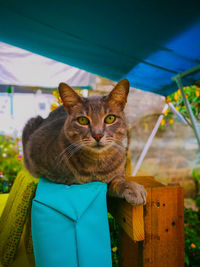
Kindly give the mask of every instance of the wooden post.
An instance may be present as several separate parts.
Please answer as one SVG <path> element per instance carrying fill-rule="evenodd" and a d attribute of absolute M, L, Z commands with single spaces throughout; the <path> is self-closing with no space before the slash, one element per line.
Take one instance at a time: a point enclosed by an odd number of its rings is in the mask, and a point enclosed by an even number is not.
<path fill-rule="evenodd" d="M 116 218 L 122 227 L 121 242 L 121 265 L 124 267 L 169 267 L 184 267 L 184 202 L 183 189 L 179 186 L 165 186 L 158 182 L 153 177 L 128 177 L 127 180 L 137 182 L 144 185 L 148 193 L 146 205 L 137 207 L 132 206 L 123 200 L 117 199 L 113 199 L 109 200 L 109 210 Z"/>

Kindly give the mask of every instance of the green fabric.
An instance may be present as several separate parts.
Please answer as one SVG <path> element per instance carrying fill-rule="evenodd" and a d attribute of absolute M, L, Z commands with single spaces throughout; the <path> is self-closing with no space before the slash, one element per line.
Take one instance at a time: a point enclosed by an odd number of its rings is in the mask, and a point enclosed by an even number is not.
<path fill-rule="evenodd" d="M 17 176 L 10 193 L 7 202 L 0 219 L 0 260 L 3 266 L 7 266 L 13 262 L 19 243 L 27 217 L 30 213 L 30 210 L 33 197 L 34 197 L 38 181 L 38 179 L 32 177 L 27 171 L 23 170 Z M 26 242 L 27 246 L 27 252 L 31 252 L 31 243 L 30 239 L 31 239 L 29 227 L 27 227 L 27 233 L 28 233 Z"/>
<path fill-rule="evenodd" d="M 4 194 L 0 194 L 0 218 L 3 211 L 7 201 L 9 194 L 5 193 L 7 194 L 3 193 Z"/>

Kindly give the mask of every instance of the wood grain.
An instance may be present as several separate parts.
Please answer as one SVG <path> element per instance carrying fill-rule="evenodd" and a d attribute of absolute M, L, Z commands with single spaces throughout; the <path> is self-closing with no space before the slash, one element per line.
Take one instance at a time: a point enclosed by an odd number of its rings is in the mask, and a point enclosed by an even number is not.
<path fill-rule="evenodd" d="M 173 186 L 166 186 L 158 182 L 152 177 L 127 177 L 127 181 L 134 181 L 143 185 L 148 192 L 146 206 L 133 206 L 120 199 L 109 199 L 108 203 L 110 212 L 115 216 L 122 228 L 122 233 L 121 238 L 122 242 L 121 257 L 122 266 L 125 267 L 137 266 L 152 267 L 166 267 L 170 266 L 175 267 L 184 267 L 184 202 L 183 188 L 177 185 Z"/>

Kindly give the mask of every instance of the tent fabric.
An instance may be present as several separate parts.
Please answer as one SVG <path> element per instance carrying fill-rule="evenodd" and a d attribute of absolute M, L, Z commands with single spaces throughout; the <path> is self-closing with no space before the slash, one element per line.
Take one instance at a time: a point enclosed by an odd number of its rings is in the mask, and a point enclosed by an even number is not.
<path fill-rule="evenodd" d="M 32 234 L 33 244 L 36 266 L 43 267 L 62 267 L 66 266 L 71 267 L 77 266 L 82 267 L 87 267 L 91 266 L 100 267 L 104 266 L 107 267 L 112 267 L 110 238 L 107 211 L 106 197 L 107 185 L 100 182 L 95 182 L 79 185 L 73 185 L 69 186 L 62 184 L 56 184 L 44 178 L 40 178 L 35 197 L 33 200 L 31 216 L 32 228 Z"/>
<path fill-rule="evenodd" d="M 56 60 L 117 81 L 125 77 L 129 79 L 131 86 L 163 95 L 167 95 L 177 89 L 176 85 L 171 79 L 174 75 L 200 64 L 200 0 L 187 1 L 183 0 L 171 1 L 161 1 L 157 0 L 149 1 L 141 0 L 99 1 L 48 1 L 2 0 L 0 4 L 1 15 L 0 20 L 0 40 Z M 197 73 L 184 81 L 184 85 L 200 78 L 200 74 Z"/>
<path fill-rule="evenodd" d="M 95 83 L 96 75 L 90 73 L 80 69 L 67 65 L 45 57 L 35 54 L 23 49 L 0 42 L 0 85 L 11 85 L 31 87 L 57 88 L 60 82 L 65 82 L 69 84 L 74 87 L 90 88 L 94 87 Z"/>

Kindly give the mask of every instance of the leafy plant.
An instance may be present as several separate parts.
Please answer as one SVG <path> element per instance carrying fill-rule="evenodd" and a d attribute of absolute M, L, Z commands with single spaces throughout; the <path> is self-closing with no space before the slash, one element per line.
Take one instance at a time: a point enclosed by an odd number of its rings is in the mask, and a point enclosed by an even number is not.
<path fill-rule="evenodd" d="M 109 212 L 108 215 L 109 225 L 110 231 L 111 245 L 112 259 L 112 263 L 113 267 L 119 267 L 119 254 L 120 242 L 119 238 L 120 234 L 120 228 L 115 219 Z"/>
<path fill-rule="evenodd" d="M 199 122 L 200 120 L 200 87 L 196 85 L 191 85 L 193 86 L 188 86 L 183 88 L 184 91 L 189 102 L 190 102 L 191 108 L 195 117 Z M 190 119 L 187 110 L 183 101 L 183 100 L 180 89 L 178 89 L 178 90 L 167 97 L 165 101 L 170 102 L 175 106 L 176 110 L 180 112 L 185 118 L 189 123 Z M 164 129 L 169 126 L 174 124 L 174 116 L 171 110 L 167 109 L 164 113 L 164 117 L 161 122 L 161 129 Z"/>
<path fill-rule="evenodd" d="M 190 199 L 190 205 L 186 208 L 185 209 L 185 227 L 184 225 L 185 231 L 185 263 L 187 267 L 198 267 L 200 262 L 200 188 L 199 184 L 200 180 L 200 161 L 199 163 L 200 154 L 198 153 L 195 161 L 196 168 L 193 169 L 192 174 L 193 179 L 195 184 L 195 196 L 194 200 Z"/>
<path fill-rule="evenodd" d="M 199 208 L 196 210 L 191 208 L 189 209 L 185 209 L 185 224 L 184 228 L 185 232 L 185 266 L 190 267 L 199 267 L 200 259 L 200 215 Z"/>
<path fill-rule="evenodd" d="M 0 193 L 6 193 L 10 192 L 11 187 L 19 170 L 21 169 L 23 165 L 22 161 L 22 157 L 19 153 L 19 145 L 20 139 L 16 138 L 17 139 L 13 139 L 13 138 L 8 136 L 0 135 Z"/>
<path fill-rule="evenodd" d="M 200 174 L 200 170 L 198 168 L 194 168 L 192 171 L 192 175 L 195 185 L 195 198 L 197 198 L 199 194 L 200 190 L 199 188 Z"/>

